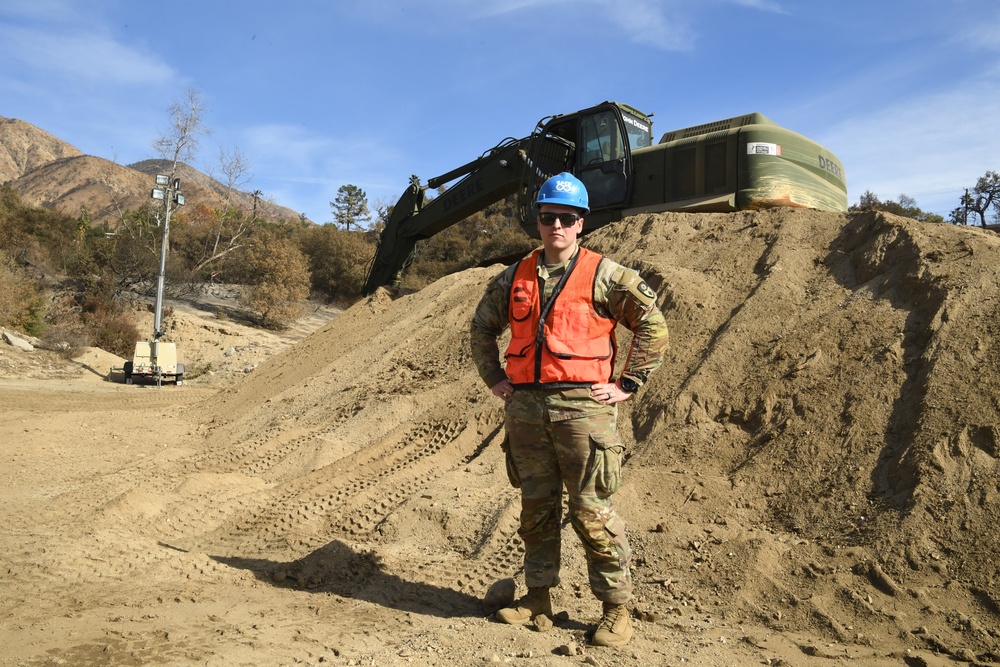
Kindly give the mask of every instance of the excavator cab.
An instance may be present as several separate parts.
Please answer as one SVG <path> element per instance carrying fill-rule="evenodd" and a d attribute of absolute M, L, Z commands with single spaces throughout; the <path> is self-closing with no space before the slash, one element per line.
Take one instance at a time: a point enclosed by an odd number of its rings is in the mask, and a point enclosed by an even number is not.
<path fill-rule="evenodd" d="M 540 152 L 553 144 L 553 139 L 570 147 L 564 168 L 579 178 L 587 186 L 592 212 L 609 209 L 618 210 L 627 205 L 631 197 L 633 178 L 631 152 L 652 145 L 651 123 L 649 117 L 630 107 L 617 103 L 605 103 L 579 112 L 543 119 L 532 136 L 527 166 L 552 163 Z M 535 179 L 525 174 L 519 202 L 522 228 L 531 235 L 537 237 L 534 221 L 533 204 L 539 187 L 544 180 L 540 173 Z M 590 227 L 585 218 L 585 232 Z"/>

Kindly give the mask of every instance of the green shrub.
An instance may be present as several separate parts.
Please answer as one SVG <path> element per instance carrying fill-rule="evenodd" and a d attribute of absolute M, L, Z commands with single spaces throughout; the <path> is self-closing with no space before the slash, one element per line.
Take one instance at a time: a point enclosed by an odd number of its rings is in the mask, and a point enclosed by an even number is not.
<path fill-rule="evenodd" d="M 45 300 L 43 294 L 37 286 L 35 281 L 10 260 L 0 254 L 0 324 L 26 333 L 33 336 L 41 336 L 44 332 Z"/>
<path fill-rule="evenodd" d="M 302 315 L 305 300 L 309 293 L 309 273 L 306 259 L 293 242 L 265 230 L 259 230 L 249 242 L 244 255 L 247 285 L 242 296 L 243 305 L 259 314 L 261 323 L 269 327 L 281 328 Z"/>
<path fill-rule="evenodd" d="M 322 295 L 329 301 L 348 304 L 360 297 L 366 276 L 368 265 L 374 253 L 374 246 L 364 233 L 344 231 L 330 225 L 323 225 L 306 230 L 302 236 L 301 249 L 308 259 L 312 290 Z"/>
<path fill-rule="evenodd" d="M 127 313 L 116 313 L 103 310 L 86 314 L 84 319 L 86 324 L 91 344 L 120 357 L 127 358 L 132 356 L 136 342 L 140 337 L 139 331 L 135 323 Z"/>
<path fill-rule="evenodd" d="M 58 325 L 48 325 L 41 340 L 41 348 L 58 351 L 67 358 L 73 358 L 79 355 L 90 343 L 90 339 L 81 322 L 65 323 Z"/>

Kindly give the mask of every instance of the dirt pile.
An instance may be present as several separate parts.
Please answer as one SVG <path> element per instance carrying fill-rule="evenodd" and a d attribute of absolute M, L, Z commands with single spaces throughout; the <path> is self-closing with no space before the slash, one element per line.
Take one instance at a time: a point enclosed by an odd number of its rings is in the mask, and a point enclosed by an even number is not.
<path fill-rule="evenodd" d="M 492 582 L 518 573 L 517 495 L 506 483 L 499 447 L 502 410 L 475 374 L 468 350 L 467 324 L 480 294 L 499 267 L 464 271 L 395 301 L 381 291 L 221 391 L 192 384 L 179 393 L 103 388 L 100 396 L 67 399 L 78 422 L 99 399 L 109 417 L 104 440 L 83 438 L 82 449 L 103 455 L 95 462 L 74 451 L 56 474 L 40 475 L 61 453 L 49 440 L 57 426 L 29 424 L 45 411 L 25 391 L 0 390 L 11 417 L 0 438 L 45 445 L 3 464 L 10 532 L 1 545 L 14 556 L 2 582 L 10 598 L 0 606 L 0 636 L 13 664 L 154 659 L 164 664 L 532 664 L 674 664 L 1000 664 L 998 568 L 998 351 L 993 341 L 998 319 L 1000 236 L 876 214 L 852 216 L 781 210 L 727 214 L 664 214 L 633 218 L 590 235 L 586 244 L 640 270 L 659 293 L 673 339 L 666 363 L 636 399 L 623 405 L 620 423 L 630 452 L 619 506 L 629 525 L 635 556 L 637 635 L 622 653 L 582 647 L 600 611 L 587 589 L 582 556 L 570 529 L 565 528 L 564 578 L 554 601 L 570 618 L 546 633 L 504 626 L 488 621 L 479 600 Z M 127 423 L 141 413 L 158 421 L 173 439 L 129 441 Z M 130 444 L 129 454 L 106 448 L 110 437 Z"/>

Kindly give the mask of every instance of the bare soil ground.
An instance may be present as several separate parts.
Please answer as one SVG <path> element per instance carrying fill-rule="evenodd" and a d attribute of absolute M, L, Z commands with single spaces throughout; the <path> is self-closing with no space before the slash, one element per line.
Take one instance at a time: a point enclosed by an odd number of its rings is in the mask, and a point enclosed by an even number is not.
<path fill-rule="evenodd" d="M 547 631 L 498 625 L 483 609 L 481 598 L 494 581 L 519 575 L 518 500 L 502 469 L 500 406 L 476 376 L 468 350 L 467 321 L 485 285 L 500 267 L 464 271 L 394 301 L 383 291 L 341 313 L 318 312 L 285 334 L 262 333 L 218 316 L 225 311 L 177 305 L 168 325 L 194 374 L 182 387 L 127 386 L 106 380 L 106 369 L 121 362 L 96 349 L 68 362 L 51 353 L 0 346 L 0 553 L 0 664 L 7 665 L 674 665 L 1000 665 L 998 565 L 1000 474 L 1000 347 L 1000 235 L 876 214 L 849 216 L 780 210 L 731 214 L 664 214 L 634 218 L 591 235 L 586 244 L 640 270 L 657 290 L 673 336 L 666 364 L 621 412 L 620 428 L 630 450 L 618 500 L 634 549 L 636 638 L 622 651 L 587 646 L 601 607 L 588 592 L 581 549 L 568 525 L 564 532 L 563 582 L 554 599 L 566 615 Z"/>

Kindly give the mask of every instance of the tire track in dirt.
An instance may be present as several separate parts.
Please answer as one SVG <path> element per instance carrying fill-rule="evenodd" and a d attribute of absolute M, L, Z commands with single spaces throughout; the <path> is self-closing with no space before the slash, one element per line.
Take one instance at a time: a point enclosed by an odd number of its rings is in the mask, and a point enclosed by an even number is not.
<path fill-rule="evenodd" d="M 519 534 L 519 494 L 508 486 L 502 476 L 503 462 L 498 443 L 499 429 L 492 429 L 487 440 L 476 434 L 477 445 L 471 440 L 456 449 L 450 445 L 473 435 L 471 427 L 456 435 L 454 425 L 425 421 L 408 433 L 404 440 L 421 439 L 420 448 L 367 473 L 343 482 L 342 506 L 329 510 L 323 505 L 309 508 L 325 517 L 322 526 L 317 518 L 312 538 L 297 545 L 310 553 L 285 567 L 275 563 L 275 572 L 302 588 L 317 589 L 333 586 L 338 594 L 353 594 L 364 589 L 372 597 L 393 596 L 383 591 L 368 591 L 369 578 L 361 575 L 362 570 L 387 576 L 404 589 L 423 586 L 426 591 L 454 591 L 476 600 L 498 579 L 514 576 L 523 565 L 523 546 Z M 427 545 L 435 543 L 438 530 L 448 537 L 447 547 L 417 554 L 395 554 L 384 561 L 379 555 L 383 547 L 398 544 L 398 530 L 422 530 L 411 523 L 416 515 L 433 527 L 427 537 Z M 483 501 L 468 500 L 450 502 L 452 490 L 469 484 L 467 474 L 479 474 L 482 488 L 475 494 Z M 332 559 L 354 561 L 356 565 L 331 565 L 330 548 L 342 555 Z M 370 548 L 377 565 L 372 565 L 364 555 Z M 469 467 L 476 462 L 483 467 L 476 473 Z M 422 457 L 427 451 L 434 451 L 438 454 Z M 487 431 L 490 418 L 480 428 Z M 439 465 L 446 456 L 446 465 Z"/>
<path fill-rule="evenodd" d="M 154 408 L 172 408 L 178 406 L 195 406 L 216 391 L 211 389 L 176 388 L 171 385 L 160 388 L 150 387 L 99 386 L 96 391 L 92 385 L 84 385 L 78 390 L 50 390 L 36 384 L 25 387 L 6 384 L 0 387 L 0 402 L 6 411 L 22 411 L 30 413 L 46 414 L 51 411 L 50 406 L 58 404 L 60 411 L 73 412 L 101 412 L 111 409 L 126 411 L 131 410 L 137 411 Z"/>
<path fill-rule="evenodd" d="M 484 539 L 473 554 L 458 553 L 448 558 L 440 557 L 409 563 L 396 573 L 407 581 L 451 588 L 475 597 L 481 597 L 493 582 L 506 577 L 513 577 L 523 566 L 523 543 L 517 533 L 519 525 L 518 514 L 519 502 L 513 497 L 483 518 L 488 527 L 484 532 Z"/>
<path fill-rule="evenodd" d="M 245 549 L 315 549 L 338 537 L 368 540 L 385 517 L 461 460 L 475 433 L 474 425 L 455 419 L 429 417 L 415 426 L 404 426 L 359 451 L 277 485 L 267 496 L 234 508 L 234 515 L 216 530 L 195 540 L 203 546 Z M 272 468 L 277 461 L 330 429 L 298 437 L 284 444 L 276 443 L 267 454 L 254 458 L 244 456 L 235 461 L 241 471 L 261 471 Z"/>
<path fill-rule="evenodd" d="M 353 416 L 359 412 L 361 408 L 340 408 L 334 415 L 324 421 L 321 427 L 311 430 L 305 430 L 283 423 L 273 424 L 249 439 L 236 441 L 226 440 L 220 445 L 211 446 L 203 453 L 193 458 L 189 465 L 201 471 L 239 472 L 249 476 L 262 478 L 272 483 L 294 478 L 302 473 L 311 460 L 326 444 L 322 439 L 335 433 Z M 272 472 L 283 464 L 288 470 L 284 474 Z"/>
<path fill-rule="evenodd" d="M 428 415 L 416 425 L 404 424 L 386 436 L 341 459 L 277 485 L 270 493 L 240 499 L 229 509 L 232 516 L 215 529 L 198 536 L 193 530 L 182 542 L 186 548 L 214 553 L 244 554 L 294 552 L 308 552 L 285 572 L 278 561 L 271 562 L 274 570 L 313 589 L 334 577 L 341 586 L 347 585 L 342 572 L 331 573 L 325 565 L 307 564 L 332 543 L 371 545 L 382 543 L 385 520 L 405 507 L 415 510 L 439 492 L 444 478 L 479 458 L 499 432 L 493 429 L 489 441 L 484 441 L 477 419 L 458 420 L 438 415 Z M 513 575 L 521 566 L 524 551 L 518 533 L 516 493 L 508 489 L 506 501 L 479 506 L 462 527 L 474 527 L 465 547 L 433 558 L 402 559 L 390 573 L 412 583 L 452 589 L 477 597 L 497 579 Z M 257 438 L 260 442 L 243 444 L 236 455 L 214 453 L 203 458 L 215 471 L 263 474 L 309 442 L 332 432 L 350 415 L 344 413 L 331 426 L 283 441 L 276 429 Z M 497 453 L 490 450 L 494 467 L 502 463 Z M 171 518 L 183 521 L 181 513 L 174 511 Z M 356 585 L 365 585 L 362 577 Z"/>

